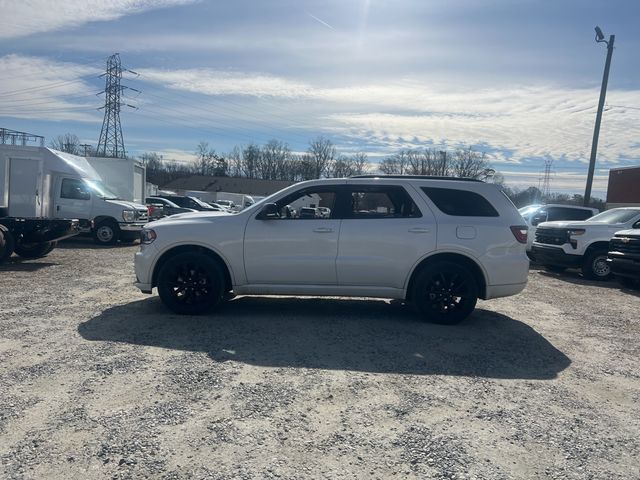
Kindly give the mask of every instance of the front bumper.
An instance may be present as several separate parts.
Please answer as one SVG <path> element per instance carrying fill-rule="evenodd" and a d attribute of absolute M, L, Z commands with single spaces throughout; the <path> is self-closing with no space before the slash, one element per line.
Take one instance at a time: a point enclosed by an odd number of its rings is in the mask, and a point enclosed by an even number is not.
<path fill-rule="evenodd" d="M 637 279 L 640 279 L 640 260 L 631 258 L 617 257 L 612 257 L 610 254 L 607 261 L 611 269 L 611 271 L 614 275 L 619 276 Z"/>
<path fill-rule="evenodd" d="M 551 265 L 567 267 L 580 267 L 582 263 L 582 255 L 577 255 L 567 254 L 561 246 L 545 246 L 535 243 L 533 244 L 531 251 L 531 256 L 534 258 L 535 262 L 544 265 Z"/>
<path fill-rule="evenodd" d="M 148 223 L 146 222 L 140 222 L 128 223 L 122 222 L 118 224 L 121 231 L 140 232 L 145 225 Z"/>

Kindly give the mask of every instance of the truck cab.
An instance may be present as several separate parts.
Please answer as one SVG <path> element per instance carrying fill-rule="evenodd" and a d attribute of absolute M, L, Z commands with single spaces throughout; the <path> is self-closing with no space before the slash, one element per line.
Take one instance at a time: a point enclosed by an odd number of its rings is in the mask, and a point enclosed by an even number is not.
<path fill-rule="evenodd" d="M 60 175 L 55 179 L 54 196 L 54 218 L 77 218 L 81 220 L 81 228 L 83 232 L 92 234 L 96 242 L 100 244 L 114 244 L 119 240 L 126 242 L 131 242 L 138 238 L 141 230 L 148 220 L 148 210 L 146 206 L 127 201 L 121 200 L 100 180 L 67 175 Z"/>

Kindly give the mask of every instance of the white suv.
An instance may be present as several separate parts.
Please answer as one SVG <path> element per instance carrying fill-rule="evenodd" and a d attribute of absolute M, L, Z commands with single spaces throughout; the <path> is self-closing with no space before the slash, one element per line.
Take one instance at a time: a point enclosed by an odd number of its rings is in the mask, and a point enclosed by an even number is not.
<path fill-rule="evenodd" d="M 496 186 L 472 180 L 408 176 L 363 176 L 344 179 L 326 179 L 303 182 L 289 187 L 236 214 L 198 212 L 172 216 L 149 224 L 143 231 L 140 251 L 135 256 L 136 286 L 146 294 L 156 287 L 164 304 L 176 313 L 199 314 L 217 307 L 232 292 L 237 295 L 308 295 L 374 297 L 401 299 L 412 302 L 420 313 L 433 322 L 449 324 L 460 322 L 474 310 L 477 298 L 486 299 L 518 294 L 527 283 L 528 261 L 525 251 L 527 228 L 515 207 Z M 328 218 L 286 213 L 302 211 L 309 204 L 330 209 Z"/>

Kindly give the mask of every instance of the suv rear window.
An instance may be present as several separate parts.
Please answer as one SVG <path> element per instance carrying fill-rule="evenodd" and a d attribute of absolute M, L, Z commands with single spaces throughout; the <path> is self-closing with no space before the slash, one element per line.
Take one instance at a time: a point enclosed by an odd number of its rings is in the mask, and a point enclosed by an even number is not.
<path fill-rule="evenodd" d="M 422 190 L 436 206 L 440 210 L 447 215 L 456 216 L 483 217 L 498 217 L 499 214 L 486 198 L 474 192 L 456 189 L 428 187 L 421 187 Z"/>

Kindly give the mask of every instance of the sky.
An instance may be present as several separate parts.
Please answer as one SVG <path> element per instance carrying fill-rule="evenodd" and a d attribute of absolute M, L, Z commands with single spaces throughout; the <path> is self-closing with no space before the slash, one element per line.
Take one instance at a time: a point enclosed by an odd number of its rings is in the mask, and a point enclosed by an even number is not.
<path fill-rule="evenodd" d="M 51 0 L 0 0 L 0 126 L 52 138 L 70 131 L 84 142 L 96 146 L 102 124 L 104 77 L 107 56 L 117 52 L 128 71 L 123 74 L 124 102 L 121 119 L 128 155 L 157 152 L 165 158 L 191 162 L 198 142 L 205 141 L 222 154 L 237 145 L 262 144 L 273 138 L 285 141 L 293 151 L 305 151 L 310 140 L 320 135 L 331 139 L 341 153 L 366 152 L 373 163 L 404 148 L 473 149 L 486 153 L 493 167 L 504 175 L 509 187 L 539 186 L 546 159 L 552 161 L 551 191 L 583 193 L 607 46 L 595 42 L 594 25 L 616 37 L 592 194 L 604 198 L 609 168 L 640 164 L 640 28 L 640 1 L 460 0 L 251 0 L 57 0 L 53 9 Z"/>

